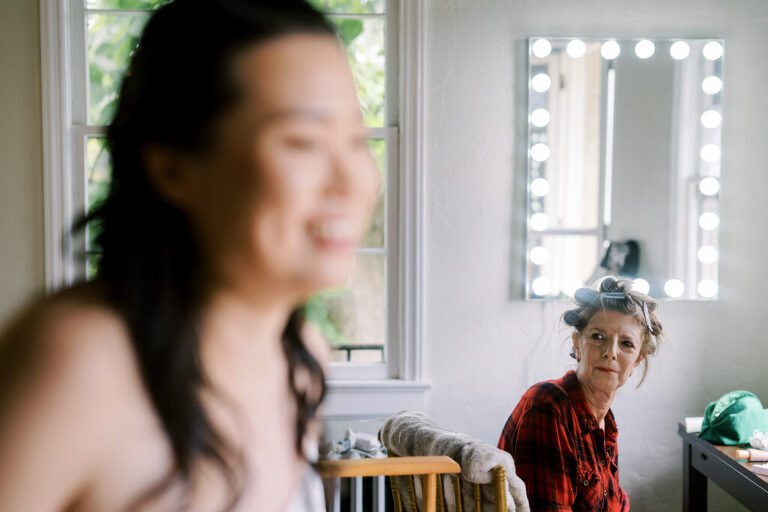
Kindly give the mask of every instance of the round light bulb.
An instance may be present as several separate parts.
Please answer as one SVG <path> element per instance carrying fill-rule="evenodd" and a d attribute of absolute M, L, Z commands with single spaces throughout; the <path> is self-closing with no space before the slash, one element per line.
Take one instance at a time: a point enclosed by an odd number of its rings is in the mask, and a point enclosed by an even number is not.
<path fill-rule="evenodd" d="M 531 45 L 531 50 L 534 56 L 538 58 L 544 58 L 550 55 L 552 48 L 551 43 L 546 39 L 538 39 Z"/>
<path fill-rule="evenodd" d="M 664 288 L 665 293 L 670 297 L 675 298 L 682 296 L 684 292 L 684 284 L 680 280 L 676 279 L 670 279 L 665 283 Z"/>
<path fill-rule="evenodd" d="M 715 263 L 718 259 L 719 255 L 717 249 L 712 246 L 702 246 L 697 252 L 697 256 L 700 262 L 704 264 L 711 264 Z"/>
<path fill-rule="evenodd" d="M 675 41 L 670 47 L 670 54 L 673 59 L 678 60 L 682 60 L 688 57 L 690 53 L 690 46 L 684 41 Z"/>
<path fill-rule="evenodd" d="M 532 289 L 534 294 L 541 296 L 545 296 L 550 294 L 551 290 L 551 283 L 549 279 L 542 276 L 535 279 L 532 284 Z"/>
<path fill-rule="evenodd" d="M 566 47 L 566 51 L 569 56 L 573 58 L 580 58 L 585 54 L 586 50 L 586 46 L 584 42 L 578 39 L 576 39 L 569 42 Z"/>
<path fill-rule="evenodd" d="M 650 290 L 650 283 L 646 280 L 641 278 L 633 279 L 632 290 L 644 294 L 648 294 Z"/>
<path fill-rule="evenodd" d="M 540 212 L 532 215 L 529 220 L 529 224 L 531 228 L 535 231 L 542 231 L 546 230 L 549 224 L 549 220 L 546 214 Z"/>
<path fill-rule="evenodd" d="M 539 162 L 543 162 L 547 160 L 550 155 L 550 151 L 547 145 L 543 143 L 538 143 L 531 147 L 530 154 L 532 159 Z"/>
<path fill-rule="evenodd" d="M 551 79 L 547 74 L 543 73 L 539 73 L 532 78 L 531 82 L 531 86 L 534 91 L 541 93 L 545 92 L 550 89 L 551 83 Z"/>
<path fill-rule="evenodd" d="M 714 280 L 706 279 L 699 282 L 697 286 L 698 293 L 703 297 L 708 298 L 712 298 L 716 296 L 718 291 L 718 285 Z"/>
<path fill-rule="evenodd" d="M 543 197 L 547 195 L 550 190 L 550 186 L 547 180 L 543 178 L 537 178 L 532 181 L 530 186 L 531 194 L 537 197 Z"/>
<path fill-rule="evenodd" d="M 699 225 L 703 230 L 710 231 L 715 230 L 719 225 L 719 219 L 718 215 L 712 212 L 705 212 L 700 216 L 698 221 Z"/>
<path fill-rule="evenodd" d="M 720 187 L 719 180 L 713 177 L 704 177 L 699 183 L 699 189 L 701 193 L 708 196 L 712 196 L 718 193 Z"/>
<path fill-rule="evenodd" d="M 538 108 L 533 111 L 530 116 L 530 120 L 533 125 L 537 127 L 544 127 L 548 125 L 550 121 L 550 114 L 547 109 L 542 108 Z"/>
<path fill-rule="evenodd" d="M 612 60 L 618 57 L 620 53 L 621 49 L 619 44 L 614 40 L 610 40 L 605 42 L 601 46 L 601 54 L 604 59 L 608 60 Z"/>
<path fill-rule="evenodd" d="M 718 145 L 714 144 L 707 144 L 702 147 L 700 152 L 701 158 L 706 162 L 715 162 L 719 160 L 721 155 L 721 151 Z"/>
<path fill-rule="evenodd" d="M 537 265 L 544 265 L 548 260 L 548 251 L 545 247 L 541 246 L 536 246 L 531 249 L 529 255 L 531 262 Z"/>
<path fill-rule="evenodd" d="M 719 112 L 715 110 L 706 110 L 701 116 L 701 124 L 706 128 L 710 129 L 715 128 L 719 126 L 722 120 L 721 116 Z"/>
<path fill-rule="evenodd" d="M 655 45 L 649 40 L 640 40 L 635 46 L 635 53 L 639 59 L 646 59 L 650 57 L 654 54 L 655 50 Z"/>
<path fill-rule="evenodd" d="M 723 54 L 723 47 L 720 43 L 715 41 L 711 41 L 704 45 L 702 52 L 704 57 L 708 60 L 713 61 L 719 59 Z"/>
<path fill-rule="evenodd" d="M 721 91 L 722 87 L 722 81 L 716 76 L 709 76 L 702 81 L 702 90 L 706 93 L 712 95 L 716 94 Z"/>

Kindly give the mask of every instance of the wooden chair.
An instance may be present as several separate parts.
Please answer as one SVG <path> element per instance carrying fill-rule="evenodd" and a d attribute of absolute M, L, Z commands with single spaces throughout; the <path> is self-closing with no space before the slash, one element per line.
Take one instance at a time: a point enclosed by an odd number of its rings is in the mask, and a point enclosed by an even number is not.
<path fill-rule="evenodd" d="M 402 505 L 399 492 L 395 492 L 396 483 L 393 477 L 400 476 L 409 476 L 411 498 L 413 503 L 417 503 L 413 483 L 413 476 L 422 476 L 423 502 L 422 512 L 436 512 L 438 500 L 443 504 L 441 510 L 445 510 L 442 495 L 442 482 L 437 476 L 443 474 L 457 474 L 461 471 L 459 465 L 450 458 L 443 456 L 428 456 L 426 457 L 402 457 L 321 461 L 318 465 L 318 470 L 322 478 L 349 478 L 356 477 L 389 476 L 393 486 L 393 495 L 395 503 L 395 507 L 398 512 L 402 511 Z"/>
<path fill-rule="evenodd" d="M 492 469 L 493 477 L 492 483 L 483 485 L 492 485 L 494 496 L 494 512 L 507 512 L 506 470 L 502 465 L 497 465 Z M 460 467 L 458 472 L 452 473 L 453 494 L 456 505 L 455 512 L 464 512 L 462 489 L 462 484 L 464 480 L 460 475 Z M 482 492 L 483 484 L 467 482 L 473 491 L 474 511 L 482 511 Z M 445 496 L 441 478 L 437 480 L 437 512 L 446 512 Z M 400 498 L 398 485 L 395 478 L 390 478 L 392 490 L 394 496 L 395 512 L 411 512 L 404 510 Z M 409 480 L 407 485 L 411 503 L 416 503 L 416 499 L 413 481 Z M 398 458 L 397 454 L 389 450 L 389 457 Z"/>

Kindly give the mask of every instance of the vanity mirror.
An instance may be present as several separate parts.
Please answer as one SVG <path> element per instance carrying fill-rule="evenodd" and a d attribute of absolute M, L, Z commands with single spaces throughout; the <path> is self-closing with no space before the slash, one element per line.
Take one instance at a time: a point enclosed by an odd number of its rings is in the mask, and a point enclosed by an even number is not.
<path fill-rule="evenodd" d="M 536 37 L 529 39 L 528 153 L 526 299 L 567 298 L 577 289 L 608 273 L 633 278 L 637 289 L 660 299 L 712 300 L 718 297 L 718 239 L 721 142 L 723 41 L 712 39 L 591 39 Z"/>

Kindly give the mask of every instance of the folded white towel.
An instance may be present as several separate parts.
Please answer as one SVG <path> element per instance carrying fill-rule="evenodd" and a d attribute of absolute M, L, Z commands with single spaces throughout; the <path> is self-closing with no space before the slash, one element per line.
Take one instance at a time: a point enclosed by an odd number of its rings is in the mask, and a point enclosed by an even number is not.
<path fill-rule="evenodd" d="M 524 483 L 516 474 L 513 460 L 510 454 L 486 443 L 464 434 L 457 433 L 441 428 L 426 415 L 418 411 L 403 411 L 388 418 L 379 431 L 379 439 L 390 450 L 401 456 L 424 456 L 445 455 L 456 461 L 461 467 L 463 505 L 466 512 L 475 511 L 473 496 L 473 484 L 490 484 L 493 479 L 492 469 L 499 464 L 506 469 L 507 489 L 507 512 L 529 512 L 529 507 Z M 455 502 L 451 478 L 447 475 L 443 478 L 446 503 L 449 511 L 455 510 Z M 494 492 L 492 488 L 483 486 L 483 511 L 493 511 Z M 420 485 L 416 478 L 417 496 L 420 496 Z M 404 501 L 409 502 L 409 498 L 404 495 Z M 401 494 L 405 490 L 401 486 Z"/>

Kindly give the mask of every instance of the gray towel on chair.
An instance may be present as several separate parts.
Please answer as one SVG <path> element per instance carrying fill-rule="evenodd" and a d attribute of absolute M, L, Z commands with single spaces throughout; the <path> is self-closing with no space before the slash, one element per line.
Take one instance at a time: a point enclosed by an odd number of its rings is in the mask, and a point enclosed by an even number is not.
<path fill-rule="evenodd" d="M 379 431 L 379 439 L 388 449 L 401 456 L 433 456 L 442 455 L 450 457 L 461 466 L 463 507 L 466 512 L 475 511 L 473 484 L 491 484 L 493 479 L 492 469 L 499 464 L 506 469 L 507 489 L 507 512 L 530 512 L 524 482 L 516 475 L 513 460 L 510 454 L 464 434 L 457 433 L 441 428 L 425 414 L 418 411 L 403 411 L 388 418 Z M 446 474 L 443 478 L 445 500 L 448 510 L 455 511 L 455 503 L 452 480 Z M 483 511 L 493 511 L 494 494 L 492 486 L 483 486 Z M 406 502 L 410 502 L 405 489 L 401 487 L 401 494 Z M 417 478 L 416 485 L 417 496 L 421 496 L 419 483 Z"/>

